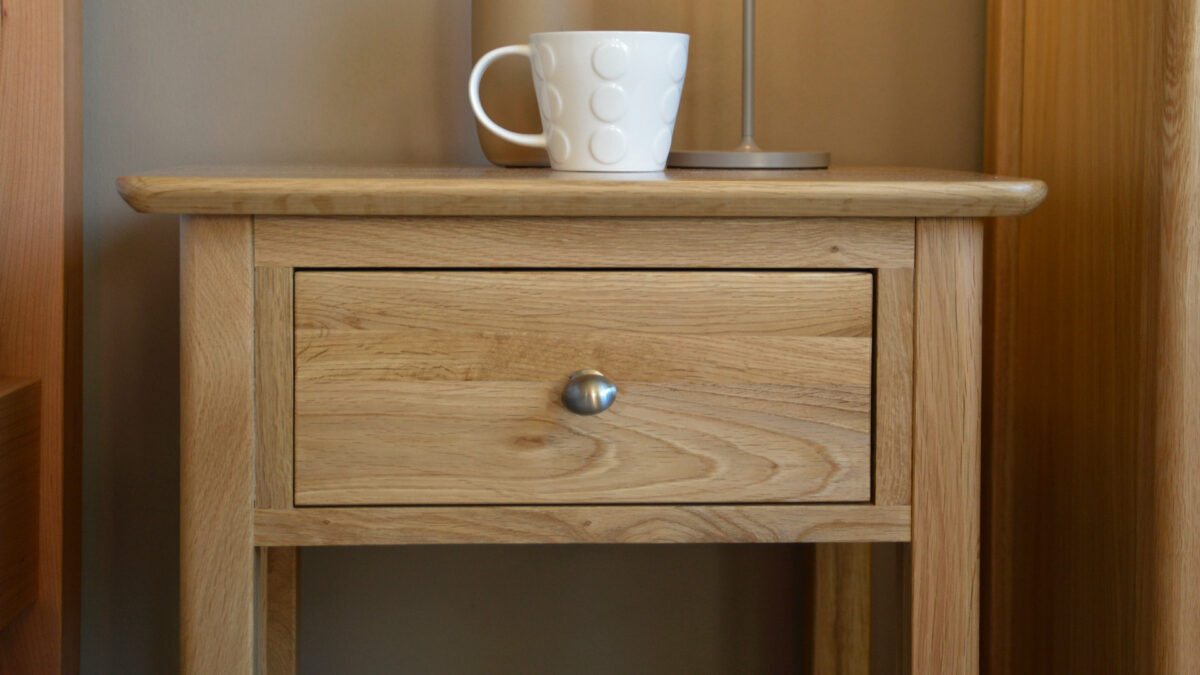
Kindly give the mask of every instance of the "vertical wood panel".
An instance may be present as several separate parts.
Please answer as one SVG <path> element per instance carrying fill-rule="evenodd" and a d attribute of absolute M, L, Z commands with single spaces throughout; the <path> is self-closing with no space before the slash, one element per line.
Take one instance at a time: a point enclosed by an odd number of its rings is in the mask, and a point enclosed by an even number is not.
<path fill-rule="evenodd" d="M 259 267 L 255 269 L 256 415 L 257 446 L 255 454 L 256 472 L 256 507 L 261 508 L 292 508 L 293 501 L 293 270 L 289 268 Z"/>
<path fill-rule="evenodd" d="M 254 486 L 254 300 L 251 221 L 249 217 L 186 217 L 181 228 L 181 464 L 181 671 L 187 675 L 251 673 L 254 665 L 254 560 L 252 538 Z"/>
<path fill-rule="evenodd" d="M 0 633 L 0 673 L 72 673 L 78 671 L 79 607 L 80 315 L 81 269 L 81 172 L 80 0 L 4 0 L 0 42 L 0 376 L 37 377 L 41 382 L 41 417 L 38 500 L 38 593 L 36 603 Z"/>
<path fill-rule="evenodd" d="M 881 269 L 877 271 L 876 307 L 877 325 L 876 331 L 875 470 L 875 503 L 885 505 L 911 504 L 911 467 L 912 431 L 913 269 Z"/>
<path fill-rule="evenodd" d="M 877 329 L 875 435 L 875 504 L 912 504 L 913 334 L 913 268 L 877 270 Z M 908 632 L 910 605 L 906 600 L 910 592 L 911 566 L 906 544 L 872 545 L 871 563 L 858 572 L 870 575 L 869 583 L 871 607 L 867 618 L 872 672 L 887 673 L 908 672 L 910 636 Z"/>
<path fill-rule="evenodd" d="M 256 508 L 288 509 L 293 507 L 293 272 L 292 268 L 256 267 L 255 272 L 256 412 L 257 446 L 255 450 L 256 476 Z M 260 647 L 263 671 L 271 675 L 293 675 L 297 667 L 298 579 L 298 550 L 290 547 L 262 548 L 260 602 L 262 642 Z"/>
<path fill-rule="evenodd" d="M 913 499 L 912 659 L 914 673 L 976 673 L 979 660 L 979 532 L 982 244 L 982 227 L 979 221 L 960 219 L 919 220 L 917 227 L 913 470 L 915 477 Z"/>
<path fill-rule="evenodd" d="M 1149 635 L 1150 619 L 1166 598 L 1154 588 L 1178 551 L 1159 556 L 1168 523 L 1184 523 L 1163 503 L 1162 471 L 1187 470 L 1172 466 L 1154 432 L 1163 412 L 1155 410 L 1155 351 L 1166 348 L 1156 315 L 1161 302 L 1174 302 L 1158 258 L 1163 230 L 1163 174 L 1164 91 L 1181 73 L 1164 70 L 1167 29 L 1184 38 L 1195 32 L 1194 21 L 1180 11 L 1193 2 L 1118 0 L 1041 3 L 994 0 L 992 13 L 988 169 L 1044 179 L 1051 190 L 1041 209 L 997 230 L 989 272 L 993 305 L 989 324 L 988 409 L 988 658 L 993 672 L 1152 672 L 1151 662 L 1164 648 Z M 1162 371 L 1186 371 L 1186 361 L 1166 356 Z"/>
<path fill-rule="evenodd" d="M 1167 3 L 1164 116 L 1163 226 L 1160 255 L 1156 420 L 1154 587 L 1155 608 L 1151 627 L 1155 674 L 1200 672 L 1200 651 L 1195 644 L 1200 633 L 1200 38 L 1200 11 L 1195 0 L 1171 0 Z"/>
<path fill-rule="evenodd" d="M 10 380 L 0 380 L 0 632 L 16 617 L 37 599 L 38 528 L 38 463 L 39 449 L 40 387 L 36 380 Z"/>
<path fill-rule="evenodd" d="M 1019 332 L 1014 317 L 1016 309 L 1018 222 L 1016 218 L 994 218 L 985 230 L 983 370 L 983 466 L 982 503 L 981 660 L 984 671 L 998 675 L 1012 672 L 1012 514 L 1015 489 L 1014 417 L 1017 373 L 1013 367 Z M 1025 0 L 988 0 L 987 60 L 985 90 L 984 170 L 1001 175 L 1019 175 L 1021 168 L 1021 129 L 1023 78 Z"/>

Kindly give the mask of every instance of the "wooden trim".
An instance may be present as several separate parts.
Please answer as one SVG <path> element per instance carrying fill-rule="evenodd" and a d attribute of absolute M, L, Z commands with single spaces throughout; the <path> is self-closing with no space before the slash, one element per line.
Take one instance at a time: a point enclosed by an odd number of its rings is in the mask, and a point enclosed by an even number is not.
<path fill-rule="evenodd" d="M 38 586 L 38 471 L 40 439 L 40 386 L 37 380 L 29 379 L 0 379 L 0 543 L 0 631 L 4 630 L 12 620 L 36 601 Z"/>
<path fill-rule="evenodd" d="M 537 218 L 380 218 L 256 217 L 256 264 L 262 266 L 307 267 L 640 267 L 851 268 L 912 267 L 913 239 L 911 219 L 855 219 L 849 220 L 776 218 L 748 220 L 697 219 Z"/>
<path fill-rule="evenodd" d="M 994 173 L 1012 172 L 1008 175 L 1018 175 L 1021 168 L 1021 129 L 1024 76 L 1024 26 L 1025 0 L 987 0 L 987 17 L 988 27 L 986 52 L 984 162 L 985 170 Z"/>
<path fill-rule="evenodd" d="M 291 547 L 262 548 L 260 555 L 265 557 L 263 577 L 260 581 L 264 589 L 264 596 L 261 601 L 263 620 L 263 641 L 262 654 L 264 658 L 263 672 L 267 675 L 294 675 L 298 670 L 297 648 L 299 609 L 298 579 L 299 573 L 299 550 Z"/>
<path fill-rule="evenodd" d="M 33 606 L 22 612 L 0 634 L 0 668 L 3 672 L 68 674 L 79 672 L 81 464 L 82 126 L 81 0 L 4 0 L 0 50 L 0 213 L 0 377 L 37 378 L 40 382 L 40 446 L 38 462 L 37 599 Z"/>
<path fill-rule="evenodd" d="M 1019 342 L 1020 322 L 1015 320 L 1019 298 L 1019 235 L 1017 218 L 998 218 L 985 230 L 984 257 L 983 414 L 982 555 L 982 661 L 987 672 L 999 674 L 1013 672 L 1012 594 L 1014 590 L 1012 558 L 1015 544 L 1012 532 L 1013 512 L 1016 500 L 1014 453 L 1005 450 L 1014 447 L 1016 432 L 1014 426 L 1018 395 L 1015 351 Z M 988 0 L 987 63 L 985 93 L 984 167 L 987 172 L 1020 174 L 1021 165 L 1024 65 L 1025 0 Z"/>
<path fill-rule="evenodd" d="M 871 543 L 845 543 L 841 544 L 819 544 L 815 547 L 812 596 L 813 611 L 811 672 L 817 675 L 865 675 L 871 672 Z"/>
<path fill-rule="evenodd" d="M 913 672 L 972 674 L 979 670 L 979 534 L 982 241 L 982 225 L 977 220 L 950 219 L 919 222 L 917 240 L 913 473 L 918 477 L 913 488 Z"/>
<path fill-rule="evenodd" d="M 117 180 L 122 195 L 133 208 L 146 212 L 211 214 L 409 216 L 800 217 L 971 217 L 1025 214 L 1043 199 L 1046 186 L 1039 181 L 999 178 L 955 171 L 894 168 L 837 168 L 821 171 L 746 171 L 672 170 L 657 174 L 592 176 L 536 169 L 467 167 L 435 169 L 422 168 L 346 169 L 331 167 L 308 171 L 277 167 L 263 169 L 228 167 L 210 171 L 187 169 L 168 175 L 123 176 Z"/>
<path fill-rule="evenodd" d="M 180 469 L 181 491 L 181 669 L 186 675 L 216 673 L 251 673 L 254 665 L 254 566 L 252 508 L 254 496 L 254 299 L 251 219 L 246 217 L 186 217 L 181 228 L 181 448 Z"/>
<path fill-rule="evenodd" d="M 875 504 L 911 504 L 912 485 L 913 345 L 914 269 L 881 269 L 877 271 L 877 311 Z M 867 589 L 869 606 L 864 619 L 868 624 L 865 629 L 849 628 L 859 633 L 866 631 L 870 659 L 862 673 L 909 673 L 911 633 L 910 554 L 902 544 L 877 544 L 869 547 L 867 563 L 857 562 L 857 573 L 866 577 L 852 586 Z"/>
<path fill-rule="evenodd" d="M 913 324 L 913 268 L 879 269 L 876 273 L 876 313 L 875 426 L 875 503 L 882 505 L 911 504 L 911 499 Z"/>
<path fill-rule="evenodd" d="M 1153 612 L 1150 630 L 1154 672 L 1159 674 L 1200 672 L 1200 653 L 1195 642 L 1200 633 L 1200 467 L 1200 245 L 1200 34 L 1200 11 L 1195 0 L 1169 0 L 1164 24 L 1166 32 L 1162 194 L 1163 218 L 1159 250 L 1159 283 L 1154 481 Z"/>
<path fill-rule="evenodd" d="M 483 543 L 756 543 L 875 541 L 908 541 L 910 509 L 906 507 L 815 505 L 695 506 L 545 506 L 307 508 L 255 511 L 255 543 L 259 546 L 321 546 Z"/>
<path fill-rule="evenodd" d="M 255 455 L 256 469 L 256 506 L 260 508 L 290 508 L 293 503 L 293 272 L 290 268 L 261 268 L 255 268 L 256 412 L 257 446 Z"/>

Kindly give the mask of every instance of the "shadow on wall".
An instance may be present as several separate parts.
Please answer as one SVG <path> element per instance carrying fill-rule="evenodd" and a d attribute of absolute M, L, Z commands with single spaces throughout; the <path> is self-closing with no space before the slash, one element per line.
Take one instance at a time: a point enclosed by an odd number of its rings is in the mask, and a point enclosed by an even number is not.
<path fill-rule="evenodd" d="M 664 675 L 716 675 L 722 673 L 783 673 L 800 671 L 797 546 L 572 545 L 568 546 L 423 546 L 400 549 L 312 549 L 304 552 L 301 592 L 304 616 L 300 631 L 302 672 L 308 673 L 350 672 L 367 674 L 416 673 L 660 673 Z"/>
<path fill-rule="evenodd" d="M 154 672 L 178 660 L 178 451 L 179 406 L 178 387 L 178 239 L 173 217 L 132 217 L 118 211 L 124 222 L 91 248 L 86 296 L 85 389 L 83 623 L 84 644 L 100 643 L 120 658 L 123 672 Z M 108 672 L 107 667 L 92 671 L 85 651 L 83 672 Z M 103 268 L 103 285 L 94 282 L 97 265 Z M 103 619 L 89 621 L 100 607 L 107 610 Z M 147 628 L 153 625 L 153 639 L 147 640 Z"/>

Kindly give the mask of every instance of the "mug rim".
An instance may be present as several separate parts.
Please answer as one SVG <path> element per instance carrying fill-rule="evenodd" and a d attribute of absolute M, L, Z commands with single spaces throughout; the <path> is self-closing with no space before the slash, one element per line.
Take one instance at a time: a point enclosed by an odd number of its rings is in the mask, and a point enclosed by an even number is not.
<path fill-rule="evenodd" d="M 592 35 L 596 36 L 605 35 L 655 35 L 685 37 L 690 39 L 690 34 L 684 33 L 665 31 L 621 30 L 568 30 L 564 31 L 546 31 L 530 34 L 530 39 L 538 37 L 556 35 Z"/>

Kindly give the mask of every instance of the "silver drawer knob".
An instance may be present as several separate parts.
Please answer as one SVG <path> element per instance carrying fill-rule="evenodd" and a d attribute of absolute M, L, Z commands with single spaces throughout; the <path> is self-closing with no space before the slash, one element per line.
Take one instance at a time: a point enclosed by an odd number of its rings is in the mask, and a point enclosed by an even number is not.
<path fill-rule="evenodd" d="M 614 401 L 617 393 L 617 387 L 599 371 L 592 369 L 584 369 L 571 375 L 562 393 L 561 400 L 566 408 L 577 414 L 584 415 L 593 415 L 602 412 L 610 407 Z"/>

